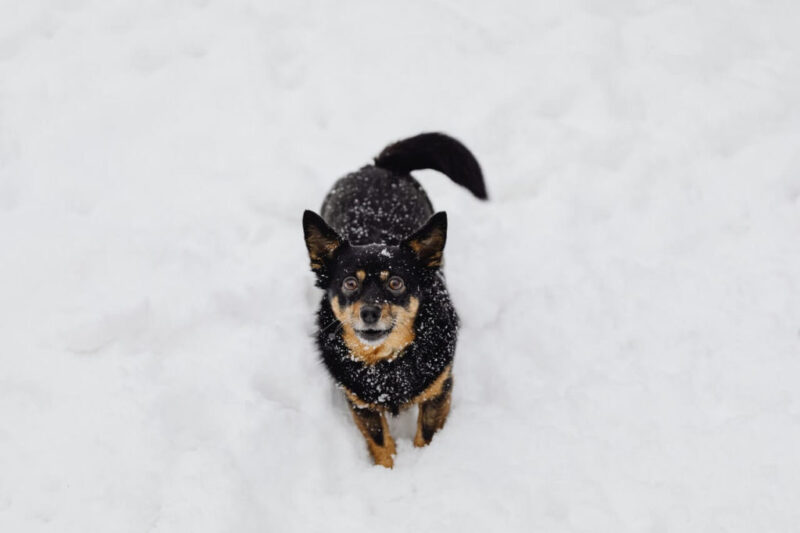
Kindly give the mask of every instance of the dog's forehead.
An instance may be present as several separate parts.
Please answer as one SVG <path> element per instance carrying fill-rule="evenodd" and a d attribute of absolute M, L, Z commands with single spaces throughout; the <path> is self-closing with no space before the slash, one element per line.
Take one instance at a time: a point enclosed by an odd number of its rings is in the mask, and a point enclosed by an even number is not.
<path fill-rule="evenodd" d="M 405 263 L 405 259 L 401 251 L 399 246 L 386 245 L 382 244 L 370 244 L 366 245 L 351 246 L 346 256 L 342 258 L 347 267 L 356 268 L 370 272 L 377 272 L 387 270 L 398 267 Z"/>

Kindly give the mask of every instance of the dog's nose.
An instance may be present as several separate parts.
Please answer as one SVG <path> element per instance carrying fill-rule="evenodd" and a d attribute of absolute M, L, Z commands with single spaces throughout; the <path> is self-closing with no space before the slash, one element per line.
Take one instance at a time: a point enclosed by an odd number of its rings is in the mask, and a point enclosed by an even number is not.
<path fill-rule="evenodd" d="M 361 319 L 367 324 L 371 325 L 377 323 L 381 315 L 381 308 L 377 306 L 373 305 L 366 305 L 362 307 L 360 313 Z"/>

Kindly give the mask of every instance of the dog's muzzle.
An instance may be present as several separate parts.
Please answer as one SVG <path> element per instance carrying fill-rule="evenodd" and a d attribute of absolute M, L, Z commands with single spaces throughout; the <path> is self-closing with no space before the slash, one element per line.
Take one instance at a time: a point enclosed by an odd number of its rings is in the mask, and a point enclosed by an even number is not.
<path fill-rule="evenodd" d="M 384 329 L 371 329 L 356 329 L 354 330 L 357 336 L 363 343 L 371 345 L 377 345 L 384 341 L 392 330 L 392 328 Z"/>

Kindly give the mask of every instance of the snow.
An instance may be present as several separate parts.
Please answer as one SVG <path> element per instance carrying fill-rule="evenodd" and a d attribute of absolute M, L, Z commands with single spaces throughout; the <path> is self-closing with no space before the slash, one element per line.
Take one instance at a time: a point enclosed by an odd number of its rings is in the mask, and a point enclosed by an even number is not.
<path fill-rule="evenodd" d="M 800 220 L 800 7 L 789 1 L 466 3 L 293 2 L 284 4 L 210 0 L 155 2 L 37 1 L 0 5 L 0 491 L 0 532 L 333 531 L 792 531 L 800 519 Z M 491 201 L 483 204 L 432 171 L 417 174 L 438 209 L 449 212 L 446 279 L 463 324 L 455 361 L 453 409 L 446 427 L 425 450 L 412 447 L 413 413 L 392 422 L 399 449 L 393 471 L 374 466 L 340 396 L 313 351 L 313 314 L 319 295 L 308 268 L 300 223 L 303 208 L 317 209 L 335 179 L 362 166 L 390 141 L 431 129 L 453 134 L 474 151 L 484 168 Z"/>

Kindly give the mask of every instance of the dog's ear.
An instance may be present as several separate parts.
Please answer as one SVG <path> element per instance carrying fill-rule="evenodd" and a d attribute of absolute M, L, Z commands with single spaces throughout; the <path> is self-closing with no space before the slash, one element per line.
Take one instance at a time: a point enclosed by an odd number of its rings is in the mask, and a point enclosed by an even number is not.
<path fill-rule="evenodd" d="M 442 262 L 442 256 L 446 240 L 447 226 L 447 216 L 445 212 L 438 212 L 431 217 L 427 222 L 403 242 L 403 246 L 410 248 L 416 256 L 420 263 L 427 267 L 437 268 L 441 266 Z"/>
<path fill-rule="evenodd" d="M 312 269 L 318 272 L 322 271 L 328 262 L 333 256 L 336 251 L 343 243 L 343 239 L 331 228 L 330 228 L 320 216 L 309 210 L 305 210 L 303 217 L 303 227 L 306 246 L 307 247 Z"/>

